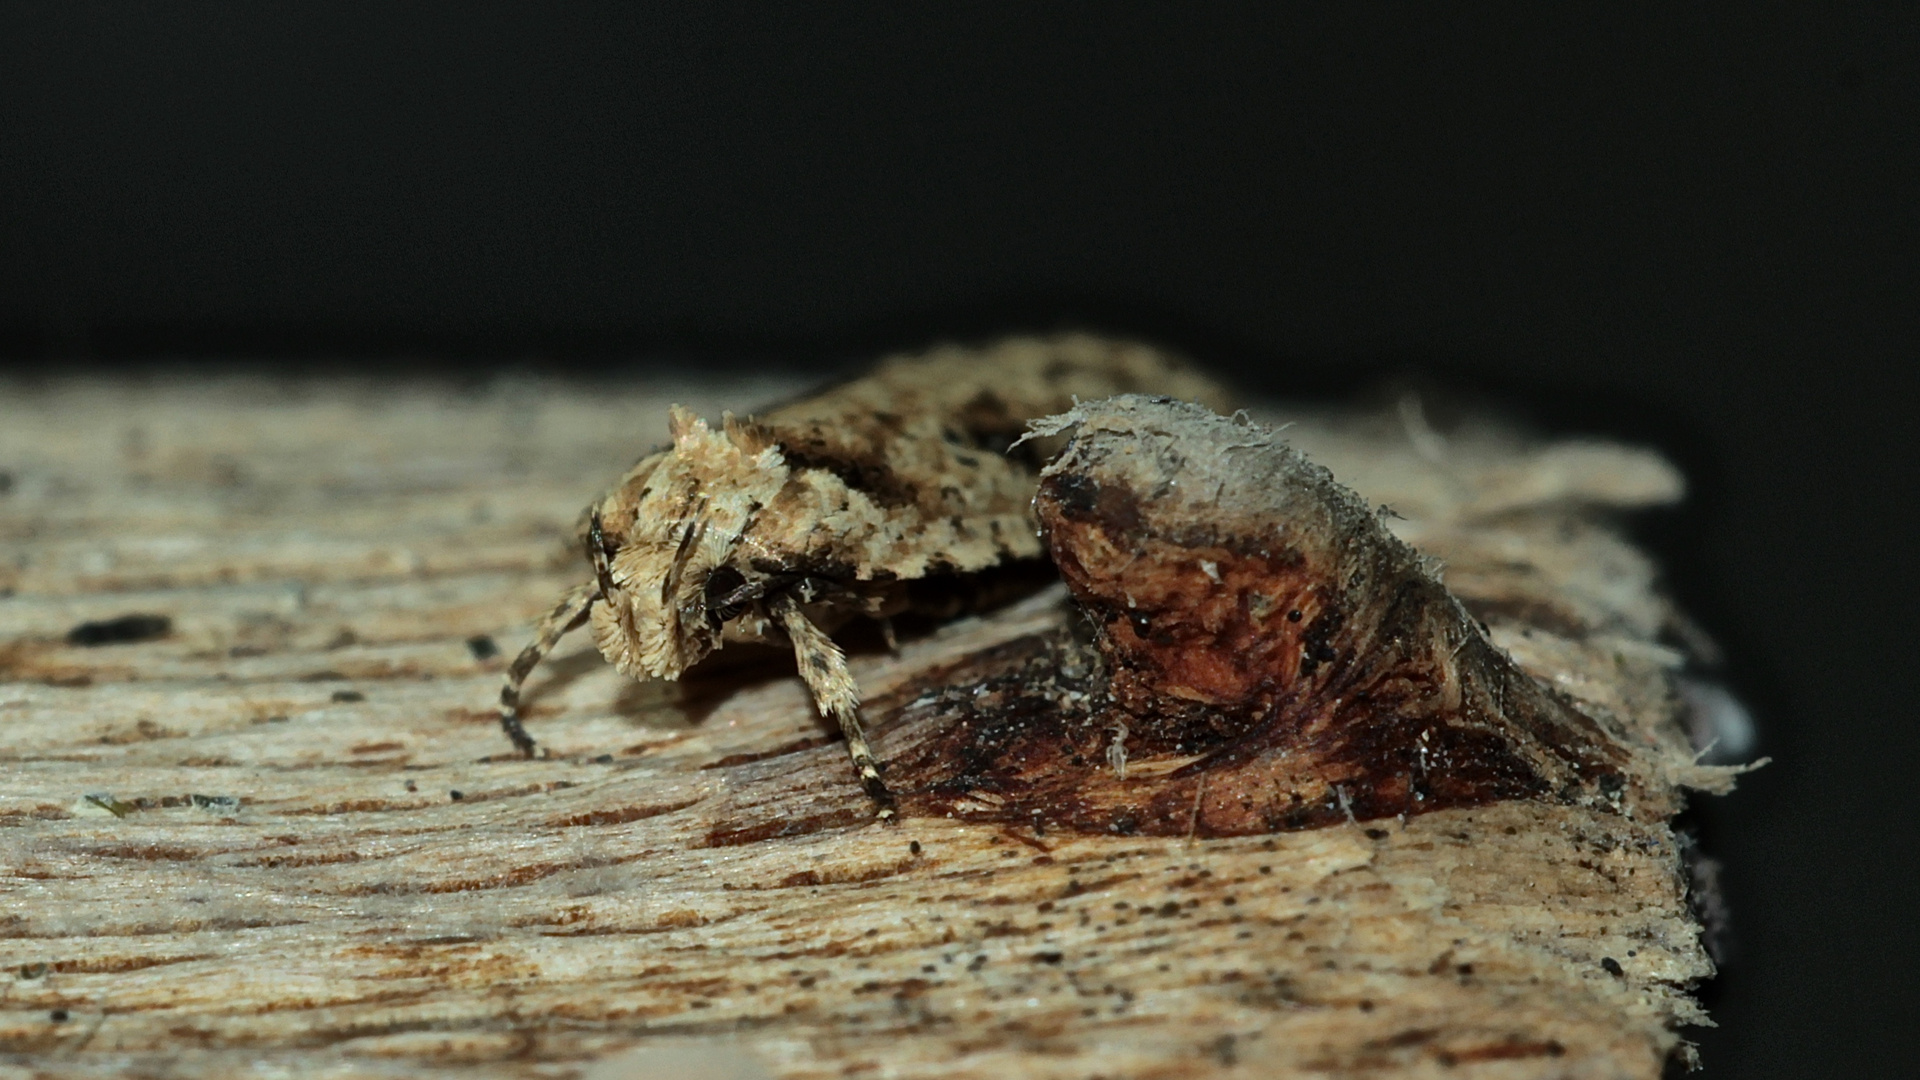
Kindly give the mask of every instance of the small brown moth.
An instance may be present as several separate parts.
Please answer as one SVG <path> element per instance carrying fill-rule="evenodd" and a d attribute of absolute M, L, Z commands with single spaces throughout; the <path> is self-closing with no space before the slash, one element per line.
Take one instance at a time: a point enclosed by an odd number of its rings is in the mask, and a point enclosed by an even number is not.
<path fill-rule="evenodd" d="M 1068 409 L 1077 401 L 1140 391 L 1218 403 L 1221 390 L 1167 355 L 1143 346 L 1072 335 L 1043 339 L 1013 339 L 979 352 L 951 347 L 883 362 L 872 374 L 754 417 L 725 416 L 717 429 L 677 406 L 669 416 L 671 444 L 644 457 L 610 493 L 585 511 L 581 538 L 594 578 L 568 591 L 510 667 L 501 695 L 500 716 L 506 735 L 528 756 L 535 748 L 519 719 L 521 687 L 528 674 L 567 632 L 588 623 L 601 654 L 631 678 L 675 679 L 727 641 L 787 642 L 820 712 L 838 723 L 860 782 L 886 818 L 893 804 L 861 729 L 860 691 L 829 632 L 853 617 L 884 619 L 911 608 L 915 583 L 974 574 L 1046 554 L 1030 507 L 1042 456 L 1032 445 L 1016 447 L 1029 421 Z"/>

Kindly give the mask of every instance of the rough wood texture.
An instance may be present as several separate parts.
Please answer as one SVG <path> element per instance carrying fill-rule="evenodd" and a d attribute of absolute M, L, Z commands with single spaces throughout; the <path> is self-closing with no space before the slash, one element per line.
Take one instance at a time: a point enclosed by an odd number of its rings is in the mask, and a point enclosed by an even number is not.
<path fill-rule="evenodd" d="M 553 756 L 528 762 L 510 755 L 491 712 L 501 662 L 478 637 L 510 654 L 554 595 L 580 575 L 569 539 L 577 511 L 661 435 L 670 399 L 711 415 L 796 389 L 788 384 L 581 386 L 511 378 L 476 388 L 422 383 L 284 382 L 230 378 L 0 385 L 0 891 L 0 1075 L 411 1075 L 1174 1077 L 1282 1075 L 1654 1077 L 1677 1048 L 1677 1025 L 1705 1022 L 1688 989 L 1712 972 L 1686 904 L 1682 851 L 1669 829 L 1586 809 L 1518 803 L 1262 837 L 1211 839 L 1072 836 L 924 818 L 878 827 L 788 665 L 751 663 L 671 686 L 618 678 L 580 638 L 530 684 L 529 723 Z M 1653 455 L 1599 444 L 1530 445 L 1483 427 L 1438 436 L 1409 411 L 1382 417 L 1272 408 L 1297 446 L 1403 517 L 1395 531 L 1448 564 L 1447 580 L 1520 663 L 1659 753 L 1684 758 L 1670 678 L 1683 659 L 1658 641 L 1671 616 L 1648 563 L 1597 514 L 1678 498 L 1679 478 Z M 854 661 L 872 698 L 915 695 L 930 668 L 1061 619 L 1057 592 Z M 71 645 L 70 629 L 131 613 L 168 615 L 172 632 L 143 644 Z"/>

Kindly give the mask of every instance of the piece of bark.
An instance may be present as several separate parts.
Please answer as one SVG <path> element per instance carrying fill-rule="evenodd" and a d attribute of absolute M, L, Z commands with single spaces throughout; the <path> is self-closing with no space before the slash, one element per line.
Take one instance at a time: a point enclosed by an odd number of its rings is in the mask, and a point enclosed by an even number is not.
<path fill-rule="evenodd" d="M 1433 566 L 1383 528 L 1374 509 L 1264 428 L 1170 399 L 1123 394 L 1036 423 L 1039 434 L 1071 433 L 1071 442 L 1043 472 L 1034 503 L 1041 532 L 1081 615 L 1084 632 L 1030 640 L 1025 653 L 1002 648 L 991 670 L 952 673 L 926 740 L 894 765 L 894 789 L 943 797 L 948 815 L 1106 833 L 1215 836 L 1279 832 L 1526 798 L 1598 807 L 1657 822 L 1673 815 L 1673 789 L 1661 755 L 1638 754 L 1508 659 L 1438 580 Z"/>
<path fill-rule="evenodd" d="M 227 377 L 0 385 L 0 714 L 0 1067 L 27 1075 L 395 1074 L 659 1075 L 1138 1076 L 1294 1075 L 1656 1076 L 1700 1012 L 1689 989 L 1712 972 L 1687 905 L 1681 843 L 1663 822 L 1595 807 L 1516 801 L 1262 836 L 1105 836 L 922 816 L 878 827 L 787 661 L 728 652 L 734 666 L 674 685 L 627 682 L 577 640 L 529 684 L 528 720 L 553 757 L 519 761 L 500 738 L 491 709 L 503 658 L 579 566 L 569 538 L 577 511 L 662 433 L 669 398 L 711 415 L 794 390 L 782 385 L 593 386 L 514 379 L 467 390 L 433 383 L 272 381 Z M 1392 417 L 1274 408 L 1294 446 L 1403 518 L 1393 530 L 1446 565 L 1446 582 L 1517 662 L 1644 753 L 1685 763 L 1672 679 L 1683 658 L 1660 641 L 1671 618 L 1648 563 L 1610 527 L 1605 514 L 1678 498 L 1679 479 L 1653 455 L 1603 444 L 1532 444 L 1480 425 L 1441 437 Z M 1068 625 L 1059 592 L 854 658 L 884 761 L 907 753 L 954 682 Z M 165 637 L 120 643 L 70 643 L 69 632 L 129 615 L 166 616 Z M 1680 766 L 1671 781 L 1725 786 L 1724 774 Z"/>

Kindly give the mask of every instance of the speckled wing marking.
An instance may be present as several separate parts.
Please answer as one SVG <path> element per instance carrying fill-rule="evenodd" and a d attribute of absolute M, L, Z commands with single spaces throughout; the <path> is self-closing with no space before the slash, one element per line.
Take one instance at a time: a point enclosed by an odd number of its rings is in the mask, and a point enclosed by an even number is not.
<path fill-rule="evenodd" d="M 550 617 L 512 667 L 501 696 L 502 727 L 524 753 L 534 747 L 517 720 L 521 682 L 556 641 L 584 617 L 602 654 L 629 677 L 674 679 L 726 641 L 784 641 L 792 645 L 819 710 L 839 723 L 863 783 L 885 814 L 889 799 L 860 733 L 857 690 L 825 631 L 852 617 L 884 618 L 906 608 L 908 581 L 966 574 L 1045 556 L 1030 507 L 1046 447 L 1021 441 L 1029 421 L 1069 409 L 1078 401 L 1137 391 L 1222 405 L 1224 391 L 1170 356 L 1144 345 L 1065 335 L 1010 339 L 983 350 L 948 347 L 882 362 L 872 373 L 747 419 L 726 415 L 717 428 L 677 407 L 669 417 L 671 445 L 646 457 L 587 515 L 582 540 L 595 577 Z"/>

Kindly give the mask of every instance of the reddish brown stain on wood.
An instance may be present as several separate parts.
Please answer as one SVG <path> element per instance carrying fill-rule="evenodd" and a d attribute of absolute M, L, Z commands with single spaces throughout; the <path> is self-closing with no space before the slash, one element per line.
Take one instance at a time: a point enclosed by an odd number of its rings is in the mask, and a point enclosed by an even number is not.
<path fill-rule="evenodd" d="M 682 810 L 698 802 L 698 798 L 658 804 L 645 804 L 601 810 L 594 810 L 555 819 L 547 824 L 560 828 L 620 825 Z"/>

